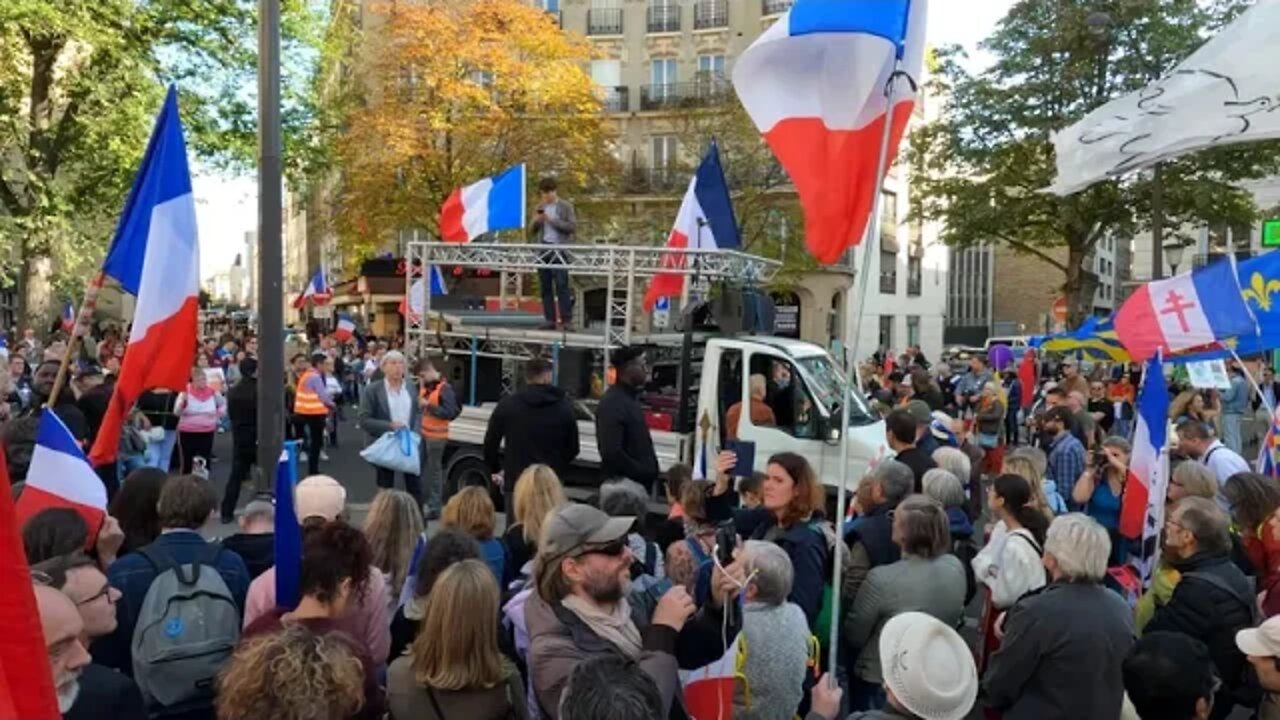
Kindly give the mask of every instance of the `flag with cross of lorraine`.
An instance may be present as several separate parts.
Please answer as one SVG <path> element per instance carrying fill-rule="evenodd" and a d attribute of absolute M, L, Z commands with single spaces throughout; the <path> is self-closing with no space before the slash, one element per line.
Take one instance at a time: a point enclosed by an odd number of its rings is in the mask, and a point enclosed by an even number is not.
<path fill-rule="evenodd" d="M 1229 256 L 1211 265 L 1170 278 L 1151 282 L 1140 286 L 1115 315 L 1115 327 L 1119 339 L 1136 362 L 1142 362 L 1162 351 L 1166 358 L 1179 351 L 1220 342 L 1239 336 L 1254 336 L 1258 331 L 1256 320 L 1242 297 L 1234 258 Z"/>

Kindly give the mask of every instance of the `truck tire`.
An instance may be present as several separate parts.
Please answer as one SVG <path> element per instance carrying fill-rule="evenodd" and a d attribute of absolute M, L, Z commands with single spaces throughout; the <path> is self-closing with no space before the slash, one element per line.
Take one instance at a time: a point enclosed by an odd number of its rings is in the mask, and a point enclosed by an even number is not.
<path fill-rule="evenodd" d="M 460 490 L 470 486 L 485 488 L 489 493 L 497 512 L 502 513 L 504 509 L 504 502 L 502 490 L 493 484 L 488 468 L 480 454 L 463 449 L 457 452 L 449 461 L 446 470 L 446 476 L 450 487 Z"/>

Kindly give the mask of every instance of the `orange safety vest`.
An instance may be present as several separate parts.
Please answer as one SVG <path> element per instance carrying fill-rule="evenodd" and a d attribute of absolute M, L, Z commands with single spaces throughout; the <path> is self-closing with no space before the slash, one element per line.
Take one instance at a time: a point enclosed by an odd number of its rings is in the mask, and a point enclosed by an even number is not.
<path fill-rule="evenodd" d="M 315 370 L 307 370 L 299 379 L 296 388 L 294 410 L 295 414 L 312 416 L 328 414 L 329 410 L 318 395 L 307 388 L 307 383 L 311 377 L 316 375 Z"/>
<path fill-rule="evenodd" d="M 427 412 L 422 413 L 421 430 L 424 437 L 430 440 L 447 440 L 449 435 L 449 421 L 434 416 Z M 426 396 L 428 406 L 440 406 L 440 394 L 445 384 L 442 380 L 428 396 L 424 388 L 420 394 Z"/>

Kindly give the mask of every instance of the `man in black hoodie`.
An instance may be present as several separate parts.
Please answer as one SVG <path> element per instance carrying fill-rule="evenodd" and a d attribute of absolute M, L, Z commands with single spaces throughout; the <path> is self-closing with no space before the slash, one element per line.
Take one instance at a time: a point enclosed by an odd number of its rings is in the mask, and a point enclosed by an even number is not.
<path fill-rule="evenodd" d="M 650 430 L 646 423 L 638 397 L 648 379 L 649 372 L 643 349 L 638 347 L 624 347 L 611 354 L 610 359 L 617 372 L 616 382 L 608 389 L 598 406 L 596 421 L 598 450 L 602 459 L 603 479 L 626 478 L 638 482 L 651 492 L 660 472 Z"/>
<path fill-rule="evenodd" d="M 227 524 L 233 522 L 242 482 L 249 477 L 251 468 L 256 464 L 257 442 L 257 377 L 258 361 L 252 357 L 245 357 L 239 364 L 241 379 L 227 392 L 227 410 L 232 427 L 233 461 L 221 505 L 221 522 Z"/>
<path fill-rule="evenodd" d="M 490 417 L 484 443 L 484 457 L 491 473 L 502 472 L 505 503 L 508 523 L 513 522 L 513 493 L 520 474 L 530 465 L 546 464 L 562 476 L 579 453 L 579 434 L 572 403 L 562 389 L 552 385 L 552 365 L 543 359 L 533 359 L 526 364 L 526 386 L 518 392 L 501 400 Z"/>

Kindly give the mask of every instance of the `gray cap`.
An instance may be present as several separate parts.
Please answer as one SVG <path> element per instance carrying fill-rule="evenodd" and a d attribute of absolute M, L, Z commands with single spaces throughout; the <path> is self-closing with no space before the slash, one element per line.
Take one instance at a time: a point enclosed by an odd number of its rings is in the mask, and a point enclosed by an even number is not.
<path fill-rule="evenodd" d="M 913 399 L 906 404 L 905 408 L 911 415 L 918 426 L 929 424 L 932 420 L 932 412 L 929 406 L 923 400 Z"/>
<path fill-rule="evenodd" d="M 538 549 L 540 554 L 552 558 L 563 557 L 584 546 L 608 543 L 626 536 L 634 525 L 635 517 L 610 517 L 602 511 L 590 505 L 571 503 L 555 509 L 544 522 L 542 541 Z"/>

